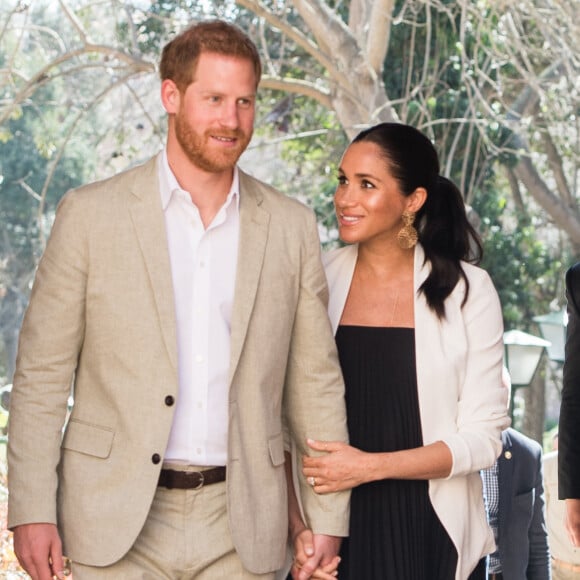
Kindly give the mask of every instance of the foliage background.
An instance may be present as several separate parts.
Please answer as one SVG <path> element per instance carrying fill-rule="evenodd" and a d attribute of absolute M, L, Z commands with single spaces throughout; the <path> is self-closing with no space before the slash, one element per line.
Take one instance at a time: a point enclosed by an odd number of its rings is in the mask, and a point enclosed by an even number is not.
<path fill-rule="evenodd" d="M 157 60 L 163 44 L 190 22 L 215 16 L 234 21 L 247 30 L 261 50 L 264 66 L 255 138 L 242 162 L 246 169 L 312 206 L 318 216 L 323 244 L 336 244 L 336 230 L 332 202 L 337 164 L 346 145 L 361 127 L 381 121 L 400 121 L 414 125 L 429 135 L 440 153 L 442 172 L 461 187 L 472 218 L 483 236 L 486 251 L 483 266 L 490 272 L 501 298 L 506 329 L 515 328 L 539 334 L 532 317 L 564 307 L 563 276 L 566 268 L 580 258 L 580 208 L 578 204 L 580 83 L 579 0 L 205 0 L 2 0 L 0 7 L 0 357 L 0 386 L 12 380 L 18 331 L 38 259 L 51 226 L 56 204 L 65 191 L 87 181 L 103 178 L 148 158 L 163 146 L 166 120 L 158 99 Z M 557 421 L 560 367 L 548 363 L 539 377 L 520 400 L 520 428 L 540 441 L 544 427 Z M 0 537 L 0 568 L 13 566 L 5 532 Z"/>

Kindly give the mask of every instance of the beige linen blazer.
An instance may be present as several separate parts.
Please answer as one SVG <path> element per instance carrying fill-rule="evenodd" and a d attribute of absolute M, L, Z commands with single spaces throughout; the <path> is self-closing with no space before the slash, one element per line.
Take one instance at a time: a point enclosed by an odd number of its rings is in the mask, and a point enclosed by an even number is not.
<path fill-rule="evenodd" d="M 172 398 L 178 398 L 176 327 L 171 273 L 155 158 L 142 166 L 67 194 L 60 204 L 48 244 L 40 264 L 22 329 L 11 404 L 9 439 L 9 527 L 31 522 L 57 522 L 67 554 L 78 562 L 102 567 L 118 560 L 129 550 L 144 524 L 153 498 L 173 418 Z M 300 452 L 306 453 L 305 438 L 347 440 L 342 380 L 327 312 L 327 287 L 321 263 L 316 221 L 310 209 L 240 172 L 240 243 L 231 334 L 227 500 L 232 538 L 246 568 L 256 573 L 265 573 L 282 567 L 287 535 L 287 502 L 284 463 L 283 424 L 285 420 Z M 348 492 L 318 497 L 300 478 L 301 493 L 308 522 L 318 532 L 345 536 L 348 528 Z M 71 384 L 74 391 L 74 408 L 63 433 Z"/>

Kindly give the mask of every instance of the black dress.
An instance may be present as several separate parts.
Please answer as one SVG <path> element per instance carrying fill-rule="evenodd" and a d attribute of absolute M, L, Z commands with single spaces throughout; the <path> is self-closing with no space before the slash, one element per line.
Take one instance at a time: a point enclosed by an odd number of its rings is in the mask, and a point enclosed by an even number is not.
<path fill-rule="evenodd" d="M 434 511 L 428 493 L 428 482 L 417 480 L 384 480 L 365 484 L 352 490 L 350 525 L 350 537 L 343 542 L 339 575 L 340 580 L 454 580 L 457 566 L 457 551 Z M 340 326 L 336 336 L 340 360 L 346 386 L 346 402 L 350 440 L 353 446 L 368 452 L 395 451 L 423 446 L 417 390 L 414 338 L 414 329 L 352 326 Z"/>

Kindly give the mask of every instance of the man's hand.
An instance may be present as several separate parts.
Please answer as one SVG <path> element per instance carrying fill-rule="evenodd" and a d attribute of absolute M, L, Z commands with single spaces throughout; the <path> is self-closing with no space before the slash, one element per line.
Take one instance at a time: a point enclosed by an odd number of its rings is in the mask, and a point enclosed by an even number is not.
<path fill-rule="evenodd" d="M 52 580 L 54 575 L 61 580 L 65 578 L 63 568 L 62 543 L 55 524 L 44 523 L 32 523 L 15 527 L 13 540 L 15 553 L 22 567 L 26 570 L 33 580 Z"/>
<path fill-rule="evenodd" d="M 580 499 L 566 499 L 566 518 L 565 523 L 567 532 L 571 542 L 575 547 L 580 547 Z"/>
<path fill-rule="evenodd" d="M 297 535 L 294 541 L 295 557 L 291 572 L 294 580 L 307 580 L 311 578 L 323 580 L 334 580 L 337 574 L 337 568 L 340 561 L 338 554 L 342 538 L 333 536 L 321 535 L 315 535 L 308 529 L 304 529 L 301 533 Z"/>

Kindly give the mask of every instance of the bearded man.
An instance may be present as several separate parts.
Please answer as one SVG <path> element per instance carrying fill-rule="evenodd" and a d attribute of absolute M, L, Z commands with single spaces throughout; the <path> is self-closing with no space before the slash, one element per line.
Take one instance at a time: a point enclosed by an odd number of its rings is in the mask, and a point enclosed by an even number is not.
<path fill-rule="evenodd" d="M 311 210 L 242 172 L 236 165 L 252 136 L 261 65 L 256 47 L 240 29 L 224 22 L 211 20 L 186 29 L 164 48 L 160 65 L 162 103 L 168 115 L 167 145 L 153 160 L 112 178 L 71 192 L 63 198 L 37 275 L 22 330 L 11 404 L 9 440 L 9 522 L 18 559 L 34 580 L 64 577 L 63 552 L 71 559 L 74 580 L 221 578 L 270 580 L 284 562 L 288 528 L 284 433 L 288 432 L 303 455 L 307 439 L 347 440 L 341 373 L 326 309 L 327 291 L 315 219 Z M 310 571 L 332 565 L 348 526 L 348 494 L 317 495 L 301 476 L 299 486 L 306 518 L 315 535 Z M 67 422 L 67 402 L 72 386 L 75 404 Z"/>

